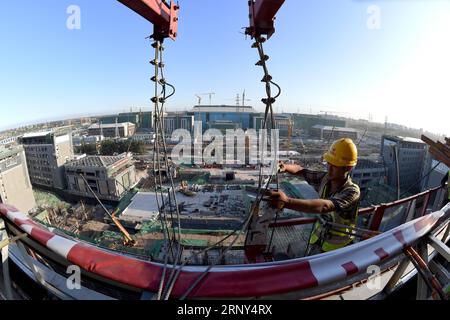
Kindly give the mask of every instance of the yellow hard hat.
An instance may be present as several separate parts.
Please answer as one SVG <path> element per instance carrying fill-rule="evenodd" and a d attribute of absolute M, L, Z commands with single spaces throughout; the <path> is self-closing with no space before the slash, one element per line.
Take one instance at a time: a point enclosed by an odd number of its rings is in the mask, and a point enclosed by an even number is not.
<path fill-rule="evenodd" d="M 354 167 L 357 163 L 357 150 L 356 146 L 352 140 L 348 138 L 343 138 L 334 142 L 330 148 L 329 151 L 324 154 L 324 160 L 331 164 L 335 166 L 341 167 L 350 166 Z"/>

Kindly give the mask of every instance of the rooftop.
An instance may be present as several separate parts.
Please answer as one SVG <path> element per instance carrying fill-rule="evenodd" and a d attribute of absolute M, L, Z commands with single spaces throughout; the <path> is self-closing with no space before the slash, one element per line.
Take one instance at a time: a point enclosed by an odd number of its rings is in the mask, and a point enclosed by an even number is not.
<path fill-rule="evenodd" d="M 88 156 L 81 159 L 77 160 L 71 162 L 66 165 L 68 167 L 96 167 L 101 168 L 105 167 L 107 168 L 112 166 L 116 164 L 124 159 L 128 157 L 126 153 L 124 153 L 117 156 Z"/>
<path fill-rule="evenodd" d="M 185 113 L 186 112 L 172 112 L 168 113 L 164 113 L 164 117 L 167 118 L 193 118 L 193 116 Z"/>
<path fill-rule="evenodd" d="M 153 220 L 157 218 L 159 213 L 159 209 L 157 205 L 156 194 L 152 192 L 138 192 L 133 198 L 130 203 L 126 208 L 121 215 L 121 218 L 132 218 L 142 220 Z"/>
<path fill-rule="evenodd" d="M 384 135 L 383 137 L 390 140 L 402 142 L 408 142 L 421 144 L 425 144 L 421 139 L 409 137 L 395 136 Z"/>
<path fill-rule="evenodd" d="M 44 137 L 50 134 L 54 133 L 54 131 L 52 130 L 46 130 L 48 131 L 37 132 L 33 132 L 24 134 L 22 137 L 23 138 L 29 138 Z"/>
<path fill-rule="evenodd" d="M 20 146 L 13 148 L 12 149 L 1 146 L 0 147 L 0 161 L 11 156 L 15 155 L 23 150 L 24 149 Z"/>

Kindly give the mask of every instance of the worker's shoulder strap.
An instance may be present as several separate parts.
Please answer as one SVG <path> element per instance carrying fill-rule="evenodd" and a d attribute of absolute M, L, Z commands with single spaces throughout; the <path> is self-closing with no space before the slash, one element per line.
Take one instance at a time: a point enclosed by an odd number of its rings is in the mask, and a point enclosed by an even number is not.
<path fill-rule="evenodd" d="M 319 194 L 319 196 L 321 199 L 325 199 L 329 197 L 329 188 L 330 190 L 329 183 L 329 177 L 327 173 L 322 179 L 318 190 Z"/>

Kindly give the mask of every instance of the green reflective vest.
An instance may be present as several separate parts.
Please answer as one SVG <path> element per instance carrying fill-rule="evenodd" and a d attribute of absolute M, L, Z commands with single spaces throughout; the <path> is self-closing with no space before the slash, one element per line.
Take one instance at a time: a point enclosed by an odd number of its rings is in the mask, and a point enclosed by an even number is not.
<path fill-rule="evenodd" d="M 331 229 L 326 226 L 323 226 L 318 220 L 313 227 L 313 231 L 310 238 L 310 244 L 314 244 L 319 245 L 324 252 L 335 250 L 346 246 L 352 242 L 355 237 L 346 233 L 354 231 L 350 228 L 335 228 Z M 350 209 L 351 213 L 352 219 L 345 219 L 343 216 L 336 212 L 331 212 L 326 215 L 329 221 L 352 227 L 356 227 L 356 224 L 359 206 L 359 201 Z M 321 185 L 319 192 L 321 199 L 328 199 L 335 194 L 340 192 L 353 183 L 349 177 L 346 183 L 341 188 L 339 191 L 333 194 L 329 194 L 327 177 L 325 177 L 324 181 Z"/>

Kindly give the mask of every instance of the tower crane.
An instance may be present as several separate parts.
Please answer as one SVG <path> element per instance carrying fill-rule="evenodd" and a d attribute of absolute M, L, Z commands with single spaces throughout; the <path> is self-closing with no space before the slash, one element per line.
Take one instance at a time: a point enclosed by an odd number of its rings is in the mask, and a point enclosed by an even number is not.
<path fill-rule="evenodd" d="M 200 106 L 201 105 L 202 97 L 196 94 L 195 96 L 198 98 L 198 105 Z"/>
<path fill-rule="evenodd" d="M 205 93 L 195 94 L 195 95 L 198 99 L 198 105 L 201 105 L 202 97 L 203 96 L 209 96 L 209 105 L 213 104 L 212 103 L 212 96 L 216 94 L 213 92 L 208 92 L 210 93 Z"/>
<path fill-rule="evenodd" d="M 243 108 L 245 106 L 245 102 L 247 101 L 251 101 L 251 99 L 246 99 L 246 93 L 244 89 L 242 96 L 242 104 Z"/>
<path fill-rule="evenodd" d="M 199 95 L 208 96 L 209 98 L 209 105 L 212 105 L 212 96 L 216 94 L 214 92 L 210 92 L 208 93 L 204 93 Z"/>

